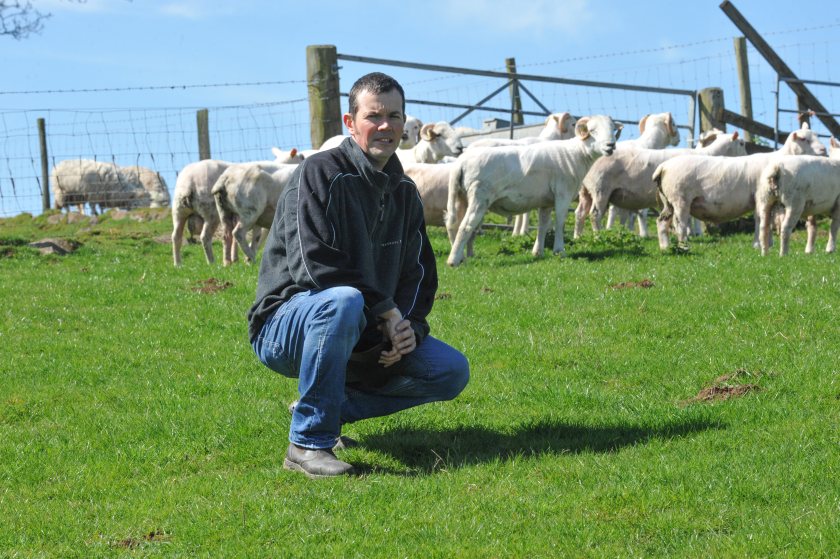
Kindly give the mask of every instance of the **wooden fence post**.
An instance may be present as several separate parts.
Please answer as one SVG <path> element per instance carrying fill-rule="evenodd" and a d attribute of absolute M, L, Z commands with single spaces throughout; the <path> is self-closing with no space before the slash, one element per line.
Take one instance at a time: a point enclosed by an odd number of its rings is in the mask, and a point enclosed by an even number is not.
<path fill-rule="evenodd" d="M 510 94 L 512 111 L 511 112 L 511 123 L 514 125 L 522 125 L 524 121 L 522 113 L 522 106 L 518 83 L 519 82 L 515 80 L 510 83 L 509 90 Z M 516 65 L 515 58 L 507 58 L 505 61 L 506 69 L 509 75 L 516 75 Z"/>
<path fill-rule="evenodd" d="M 747 54 L 746 37 L 734 37 L 734 44 L 739 82 L 741 109 L 742 116 L 752 119 L 753 117 L 751 95 L 751 89 Z M 752 143 L 753 136 L 750 131 L 744 130 L 745 140 Z"/>
<path fill-rule="evenodd" d="M 209 133 L 209 113 L 208 109 L 199 109 L 196 114 L 197 122 L 198 146 L 200 160 L 210 159 L 211 155 Z"/>
<path fill-rule="evenodd" d="M 306 48 L 307 80 L 310 115 L 310 135 L 312 148 L 317 149 L 330 137 L 343 134 L 340 100 L 338 67 L 336 46 L 332 45 L 311 45 Z"/>
<path fill-rule="evenodd" d="M 724 94 L 722 88 L 713 87 L 700 90 L 699 95 L 700 129 L 701 133 L 717 128 L 726 132 L 726 125 L 722 118 L 724 107 Z"/>
<path fill-rule="evenodd" d="M 46 212 L 50 209 L 50 196 L 49 169 L 45 122 L 45 118 L 38 118 L 37 121 L 41 158 L 42 182 L 42 210 Z"/>

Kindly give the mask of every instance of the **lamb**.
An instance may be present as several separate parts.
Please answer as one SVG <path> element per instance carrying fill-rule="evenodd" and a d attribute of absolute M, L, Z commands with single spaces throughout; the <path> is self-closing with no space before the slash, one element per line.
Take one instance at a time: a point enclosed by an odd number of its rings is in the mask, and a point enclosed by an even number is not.
<path fill-rule="evenodd" d="M 81 213 L 85 203 L 89 204 L 93 215 L 97 214 L 96 206 L 103 208 L 118 207 L 128 209 L 149 206 L 152 200 L 137 176 L 127 173 L 115 164 L 90 160 L 63 160 L 53 167 L 50 179 L 55 208 L 60 209 L 77 204 Z"/>
<path fill-rule="evenodd" d="M 221 175 L 214 185 L 212 191 L 219 217 L 223 227 L 226 251 L 223 256 L 223 265 L 230 265 L 234 259 L 234 245 L 229 239 L 234 238 L 245 254 L 246 263 L 251 264 L 256 258 L 256 251 L 261 240 L 263 228 L 267 229 L 271 227 L 279 197 L 291 178 L 298 164 L 280 164 L 276 170 L 270 173 L 264 170 L 258 163 L 232 164 Z M 247 243 L 246 234 L 249 230 L 253 231 L 251 244 Z"/>
<path fill-rule="evenodd" d="M 434 124 L 429 123 L 422 126 L 420 133 L 420 141 L 411 149 L 397 149 L 396 153 L 403 166 L 415 163 L 435 163 L 441 161 L 445 156 L 458 157 L 463 151 L 463 146 L 460 137 L 450 125 L 443 120 Z"/>
<path fill-rule="evenodd" d="M 830 144 L 829 157 L 832 159 L 840 159 L 840 143 L 834 137 L 830 137 Z"/>
<path fill-rule="evenodd" d="M 583 182 L 575 215 L 574 237 L 579 238 L 583 231 L 586 215 L 591 214 L 592 229 L 598 232 L 601 228 L 601 221 L 608 207 L 611 203 L 625 209 L 634 210 L 641 210 L 659 205 L 656 186 L 651 177 L 654 171 L 661 163 L 681 155 L 699 154 L 731 156 L 747 155 L 743 140 L 739 139 L 738 133 L 726 134 L 718 131 L 703 138 L 696 149 L 619 149 L 613 157 L 599 159 L 592 167 Z M 640 220 L 641 236 L 647 237 L 647 227 L 646 220 Z"/>
<path fill-rule="evenodd" d="M 403 132 L 399 146 L 399 149 L 410 150 L 415 147 L 420 140 L 420 131 L 423 125 L 419 119 L 407 114 Z M 336 147 L 342 143 L 349 136 L 345 135 L 336 135 L 326 140 L 319 149 L 304 150 L 301 152 L 304 157 L 308 157 L 322 151 Z"/>
<path fill-rule="evenodd" d="M 762 256 L 768 254 L 770 243 L 770 228 L 774 205 L 779 204 L 784 207 L 784 215 L 780 230 L 780 257 L 788 253 L 791 233 L 793 228 L 803 214 L 808 216 L 806 223 L 807 231 L 806 254 L 813 253 L 816 234 L 815 216 L 826 215 L 831 217 L 826 253 L 835 252 L 837 232 L 840 227 L 840 160 L 833 158 L 788 155 L 778 157 L 762 170 L 755 195 L 756 213 L 760 232 L 759 237 Z"/>
<path fill-rule="evenodd" d="M 234 163 L 210 159 L 191 163 L 185 166 L 177 177 L 172 206 L 173 231 L 172 236 L 173 262 L 176 267 L 181 265 L 181 250 L 184 228 L 190 216 L 197 214 L 203 221 L 200 237 L 208 264 L 212 264 L 214 260 L 212 249 L 212 238 L 219 224 L 219 217 L 211 190 L 215 183 L 227 167 Z M 287 152 L 272 147 L 276 160 L 257 162 L 265 170 L 274 170 L 281 164 L 301 161 L 302 157 L 295 148 Z M 232 239 L 227 239 L 225 243 L 225 251 L 229 250 Z"/>
<path fill-rule="evenodd" d="M 150 208 L 156 208 L 169 207 L 170 203 L 170 197 L 166 183 L 160 173 L 148 168 L 140 166 L 130 166 L 121 168 L 131 180 L 139 182 L 150 196 Z"/>
<path fill-rule="evenodd" d="M 473 235 L 488 210 L 503 214 L 516 214 L 538 208 L 540 217 L 537 237 L 532 252 L 536 257 L 542 254 L 551 210 L 555 211 L 555 232 L 554 253 L 564 253 L 563 226 L 569 205 L 586 173 L 599 156 L 612 154 L 622 126 L 607 116 L 597 115 L 581 118 L 576 125 L 576 137 L 568 140 L 555 140 L 524 146 L 510 146 L 481 150 L 466 154 L 457 161 L 450 177 L 446 224 L 452 247 L 447 263 L 452 267 L 463 263 L 465 245 Z M 464 219 L 457 227 L 456 209 L 458 197 L 466 192 L 468 205 Z"/>
<path fill-rule="evenodd" d="M 674 218 L 679 243 L 684 247 L 688 234 L 689 215 L 713 223 L 720 223 L 737 218 L 755 209 L 755 195 L 761 173 L 768 164 L 775 162 L 780 155 L 826 155 L 826 149 L 820 142 L 816 134 L 803 123 L 803 128 L 789 134 L 782 148 L 773 153 L 761 153 L 735 158 L 708 156 L 680 156 L 664 162 L 657 167 L 652 178 L 656 182 L 663 209 L 657 221 L 660 248 L 666 250 L 670 243 L 668 230 L 670 219 Z M 758 228 L 756 227 L 754 246 L 758 246 Z"/>

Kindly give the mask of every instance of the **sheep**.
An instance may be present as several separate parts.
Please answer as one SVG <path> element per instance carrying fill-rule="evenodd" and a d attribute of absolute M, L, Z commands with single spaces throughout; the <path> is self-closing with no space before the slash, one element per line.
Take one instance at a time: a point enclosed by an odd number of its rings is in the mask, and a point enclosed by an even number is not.
<path fill-rule="evenodd" d="M 250 264 L 256 259 L 256 252 L 262 237 L 262 228 L 270 229 L 278 200 L 298 165 L 294 164 L 280 164 L 276 170 L 270 173 L 266 171 L 258 164 L 233 164 L 224 171 L 214 185 L 211 191 L 214 197 L 218 214 L 224 230 L 223 239 L 234 238 L 245 254 L 246 263 Z M 231 264 L 234 259 L 234 243 L 225 243 L 226 251 L 223 256 L 224 266 Z M 249 230 L 253 231 L 251 244 L 247 243 L 246 234 Z"/>
<path fill-rule="evenodd" d="M 460 137 L 450 125 L 443 120 L 434 124 L 429 123 L 422 126 L 420 133 L 420 141 L 411 149 L 397 149 L 396 153 L 403 166 L 415 163 L 435 163 L 440 161 L 446 156 L 458 157 L 463 151 L 463 147 Z"/>
<path fill-rule="evenodd" d="M 126 172 L 113 163 L 101 162 L 93 160 L 78 159 L 60 161 L 52 170 L 50 180 L 56 210 L 77 204 L 81 213 L 85 203 L 89 204 L 93 215 L 97 214 L 96 206 L 103 208 L 118 207 L 126 209 L 150 206 L 151 198 L 137 176 Z"/>
<path fill-rule="evenodd" d="M 176 267 L 181 265 L 181 250 L 184 228 L 189 217 L 197 214 L 203 220 L 200 237 L 208 264 L 212 264 L 214 260 L 212 249 L 212 238 L 219 224 L 219 219 L 211 189 L 226 168 L 234 163 L 209 159 L 188 164 L 182 169 L 177 178 L 173 196 L 172 211 L 173 227 L 172 240 L 173 260 Z M 280 164 L 302 161 L 302 157 L 295 148 L 287 152 L 272 147 L 276 160 L 257 162 L 266 170 L 275 168 Z M 226 253 L 232 243 L 232 239 L 225 239 L 224 243 Z"/>
<path fill-rule="evenodd" d="M 840 143 L 834 137 L 830 137 L 830 144 L 829 157 L 832 159 L 840 159 Z"/>
<path fill-rule="evenodd" d="M 672 114 L 668 112 L 662 113 L 645 115 L 639 122 L 640 137 L 635 139 L 623 141 L 617 147 L 617 151 L 621 152 L 627 148 L 654 149 L 661 149 L 671 146 L 677 146 L 680 141 L 680 135 Z M 647 207 L 638 211 L 622 209 L 610 203 L 606 228 L 611 229 L 617 218 L 622 225 L 632 229 L 633 220 L 638 219 L 639 223 L 640 237 L 647 237 Z"/>
<path fill-rule="evenodd" d="M 659 206 L 656 186 L 651 177 L 655 169 L 663 162 L 681 155 L 697 154 L 734 156 L 747 155 L 743 140 L 739 139 L 738 133 L 726 134 L 719 132 L 704 137 L 696 149 L 629 149 L 619 148 L 613 157 L 600 159 L 594 164 L 585 178 L 579 194 L 579 202 L 575 212 L 574 238 L 579 238 L 582 233 L 587 215 L 590 215 L 593 230 L 600 231 L 601 221 L 610 203 L 629 210 L 638 210 Z M 647 225 L 645 220 L 640 220 L 641 237 L 647 237 Z"/>
<path fill-rule="evenodd" d="M 450 176 L 446 224 L 452 248 L 447 263 L 455 267 L 464 261 L 464 246 L 473 235 L 488 210 L 502 214 L 521 213 L 536 208 L 540 209 L 538 233 L 532 252 L 536 257 L 542 254 L 551 210 L 555 211 L 555 232 L 554 253 L 564 253 L 563 226 L 569 205 L 586 173 L 599 156 L 612 154 L 622 126 L 607 116 L 598 115 L 581 118 L 576 125 L 576 137 L 568 140 L 555 140 L 524 146 L 510 146 L 481 150 L 461 156 Z M 457 225 L 456 209 L 458 197 L 466 192 L 468 205 L 464 219 Z"/>
<path fill-rule="evenodd" d="M 410 150 L 415 147 L 420 140 L 420 131 L 423 125 L 422 121 L 417 118 L 407 114 L 403 132 L 399 146 L 399 149 Z M 329 138 L 317 149 L 303 150 L 301 153 L 304 158 L 319 152 L 336 147 L 342 143 L 349 136 L 345 135 L 337 135 Z"/>
<path fill-rule="evenodd" d="M 472 142 L 464 149 L 467 151 L 478 148 L 495 147 L 515 145 L 526 145 L 543 141 L 562 139 L 568 139 L 574 137 L 575 131 L 575 119 L 570 113 L 566 112 L 550 114 L 546 119 L 545 124 L 538 136 L 513 139 L 497 138 L 484 138 Z"/>
<path fill-rule="evenodd" d="M 160 173 L 148 168 L 140 166 L 130 166 L 121 168 L 132 181 L 139 182 L 150 196 L 150 208 L 158 208 L 169 207 L 170 203 L 170 197 L 166 183 Z"/>
<path fill-rule="evenodd" d="M 826 150 L 814 132 L 804 123 L 801 129 L 790 133 L 781 149 L 771 153 L 760 153 L 734 158 L 710 156 L 679 156 L 664 162 L 657 167 L 653 176 L 663 208 L 657 222 L 660 249 L 666 250 L 669 246 L 669 221 L 674 218 L 678 240 L 681 246 L 685 246 L 688 233 L 688 221 L 690 216 L 714 223 L 720 223 L 737 218 L 755 209 L 755 195 L 761 171 L 781 155 L 826 155 Z M 754 246 L 758 247 L 758 229 L 756 224 Z"/>
<path fill-rule="evenodd" d="M 835 252 L 837 232 L 840 227 L 840 160 L 833 158 L 788 155 L 775 158 L 761 173 L 755 197 L 756 215 L 759 224 L 761 255 L 767 255 L 770 244 L 770 228 L 774 205 L 779 204 L 784 207 L 784 215 L 780 229 L 780 257 L 788 253 L 790 236 L 793 228 L 803 214 L 809 217 L 806 221 L 807 234 L 806 254 L 813 253 L 816 234 L 815 215 L 827 215 L 831 217 L 826 253 Z"/>

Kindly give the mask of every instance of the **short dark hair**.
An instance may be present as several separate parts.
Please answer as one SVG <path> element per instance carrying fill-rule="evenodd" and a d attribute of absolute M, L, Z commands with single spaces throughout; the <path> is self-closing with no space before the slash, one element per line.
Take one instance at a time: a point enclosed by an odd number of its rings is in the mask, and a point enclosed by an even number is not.
<path fill-rule="evenodd" d="M 399 92 L 402 98 L 402 111 L 405 116 L 405 95 L 402 86 L 392 77 L 380 72 L 372 72 L 361 77 L 352 85 L 349 95 L 349 114 L 354 117 L 358 108 L 357 99 L 358 95 L 365 91 L 374 94 L 380 94 L 395 90 Z"/>

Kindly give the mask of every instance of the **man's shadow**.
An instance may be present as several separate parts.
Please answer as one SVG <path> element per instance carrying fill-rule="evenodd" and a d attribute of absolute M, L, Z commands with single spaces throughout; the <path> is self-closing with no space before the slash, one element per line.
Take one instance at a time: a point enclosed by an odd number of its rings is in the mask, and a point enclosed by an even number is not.
<path fill-rule="evenodd" d="M 568 424 L 556 421 L 547 421 L 517 426 L 506 432 L 495 431 L 479 427 L 462 427 L 441 431 L 419 428 L 400 428 L 366 437 L 361 441 L 364 447 L 386 453 L 406 466 L 406 471 L 387 469 L 389 473 L 405 475 L 422 475 L 520 456 L 576 454 L 581 453 L 608 453 L 656 439 L 664 440 L 681 438 L 710 429 L 725 429 L 725 424 L 704 420 L 690 420 L 654 428 L 623 425 L 607 426 L 588 426 Z"/>

